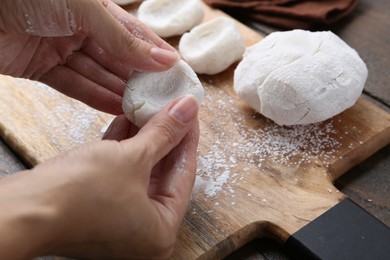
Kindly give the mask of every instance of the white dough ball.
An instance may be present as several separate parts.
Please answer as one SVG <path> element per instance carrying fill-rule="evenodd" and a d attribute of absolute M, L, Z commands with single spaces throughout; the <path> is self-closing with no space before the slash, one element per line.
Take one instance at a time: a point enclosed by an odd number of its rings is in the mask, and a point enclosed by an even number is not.
<path fill-rule="evenodd" d="M 204 10 L 199 0 L 147 0 L 140 5 L 138 11 L 138 18 L 157 34 L 161 37 L 169 37 L 177 35 L 181 35 L 201 22 L 204 15 Z"/>
<path fill-rule="evenodd" d="M 112 0 L 113 2 L 119 5 L 126 5 L 138 2 L 140 2 L 143 0 Z"/>
<path fill-rule="evenodd" d="M 197 26 L 193 28 L 190 32 L 183 35 L 179 43 L 179 50 L 184 58 L 196 73 L 212 75 L 222 72 L 236 61 L 242 58 L 245 51 L 245 48 L 243 40 L 239 30 L 234 20 L 223 17 L 219 17 Z"/>
<path fill-rule="evenodd" d="M 300 30 L 294 30 L 283 32 L 274 32 L 253 46 L 246 52 L 242 61 L 235 70 L 234 79 L 234 87 L 239 97 L 263 115 L 271 119 L 280 125 L 310 124 L 326 120 L 340 113 L 353 105 L 361 95 L 368 73 L 366 66 L 356 51 L 349 46 L 332 32 L 312 32 Z"/>
<path fill-rule="evenodd" d="M 202 85 L 194 71 L 190 67 L 190 66 L 181 60 L 172 68 L 167 71 L 154 73 L 148 73 L 134 72 L 130 78 L 123 97 L 122 106 L 123 111 L 129 120 L 137 126 L 141 127 L 146 124 L 147 121 L 168 104 L 175 99 L 189 94 L 194 95 L 199 104 L 202 104 L 204 97 L 204 90 Z"/>

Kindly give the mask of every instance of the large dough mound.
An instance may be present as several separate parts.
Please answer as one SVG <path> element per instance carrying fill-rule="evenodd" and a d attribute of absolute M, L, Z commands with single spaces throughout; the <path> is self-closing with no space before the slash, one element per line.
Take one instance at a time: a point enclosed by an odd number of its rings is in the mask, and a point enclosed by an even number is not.
<path fill-rule="evenodd" d="M 211 75 L 219 73 L 226 69 L 237 60 L 241 59 L 245 51 L 244 43 L 239 30 L 234 21 L 231 19 L 223 17 L 219 17 L 197 26 L 193 28 L 190 32 L 183 35 L 179 43 L 179 50 L 190 66 L 198 73 Z"/>
<path fill-rule="evenodd" d="M 169 37 L 177 35 L 181 35 L 201 22 L 204 16 L 204 12 L 200 0 L 147 0 L 140 5 L 138 11 L 138 18 L 143 22 L 160 37 Z"/>
<path fill-rule="evenodd" d="M 137 126 L 141 127 L 154 115 L 176 98 L 190 94 L 194 95 L 200 105 L 203 101 L 204 97 L 204 90 L 202 85 L 194 71 L 183 61 L 179 61 L 179 63 L 169 70 L 167 71 L 155 73 L 148 73 L 134 72 L 130 78 L 124 94 L 122 105 L 123 110 L 128 119 Z"/>
<path fill-rule="evenodd" d="M 312 32 L 300 30 L 295 30 L 284 32 L 274 32 L 249 49 L 235 71 L 234 80 L 234 87 L 239 97 L 249 104 L 257 111 L 281 125 L 310 124 L 328 119 L 340 113 L 354 104 L 362 92 L 367 76 L 367 67 L 355 50 L 350 47 L 337 36 L 331 32 Z"/>

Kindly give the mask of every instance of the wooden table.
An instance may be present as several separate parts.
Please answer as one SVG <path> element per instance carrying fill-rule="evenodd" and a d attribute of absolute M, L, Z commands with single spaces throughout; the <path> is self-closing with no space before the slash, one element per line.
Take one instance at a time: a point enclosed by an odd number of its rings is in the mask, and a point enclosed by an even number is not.
<path fill-rule="evenodd" d="M 390 70 L 390 36 L 388 30 L 390 23 L 388 11 L 390 7 L 390 2 L 383 0 L 362 0 L 354 14 L 330 28 L 350 45 L 357 50 L 369 68 L 369 76 L 364 93 L 364 97 L 390 112 L 390 78 L 388 74 Z M 388 226 L 390 226 L 390 173 L 390 144 L 367 160 L 351 170 L 335 183 L 338 188 Z M 253 242 L 227 258 L 234 259 L 291 259 L 278 246 L 266 239 L 262 239 Z M 4 176 L 27 168 L 22 159 L 12 152 L 1 139 L 0 144 L 0 176 Z M 277 29 L 269 26 L 243 21 L 265 35 Z"/>

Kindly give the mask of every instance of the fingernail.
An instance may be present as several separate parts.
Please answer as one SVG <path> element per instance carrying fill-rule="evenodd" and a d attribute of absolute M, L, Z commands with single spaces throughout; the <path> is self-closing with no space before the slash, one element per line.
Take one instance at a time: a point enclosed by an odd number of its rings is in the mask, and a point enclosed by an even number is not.
<path fill-rule="evenodd" d="M 198 103 L 194 96 L 190 95 L 188 95 L 179 100 L 174 106 L 169 109 L 169 114 L 175 118 L 175 119 L 184 124 L 186 124 L 193 120 L 196 116 L 198 109 Z"/>
<path fill-rule="evenodd" d="M 180 57 L 177 52 L 159 48 L 155 47 L 153 47 L 150 52 L 152 59 L 161 64 L 171 65 L 175 65 L 180 59 Z"/>

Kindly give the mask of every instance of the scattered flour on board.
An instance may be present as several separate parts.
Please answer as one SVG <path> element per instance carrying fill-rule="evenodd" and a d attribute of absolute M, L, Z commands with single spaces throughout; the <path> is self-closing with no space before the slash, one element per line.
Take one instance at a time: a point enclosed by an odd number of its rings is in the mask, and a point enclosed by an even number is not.
<path fill-rule="evenodd" d="M 36 118 L 37 122 L 43 121 L 36 130 L 37 134 L 43 134 L 50 135 L 51 143 L 56 146 L 59 150 L 67 150 L 73 147 L 95 139 L 95 140 L 100 138 L 101 133 L 94 130 L 101 112 L 91 108 L 82 103 L 69 98 L 69 102 L 66 101 L 67 97 L 44 84 L 39 82 L 32 81 L 28 84 L 44 94 L 37 97 L 43 96 L 44 100 L 39 98 L 35 104 L 37 107 L 38 111 L 43 111 L 48 109 L 47 102 L 53 105 L 50 112 L 43 115 L 39 113 L 31 115 Z M 23 84 L 24 79 L 14 79 L 22 81 L 21 84 Z"/>
<path fill-rule="evenodd" d="M 249 167 L 243 168 L 236 163 L 240 161 L 258 168 L 262 167 L 265 160 L 278 164 L 292 167 L 301 164 L 313 162 L 328 164 L 330 160 L 335 158 L 336 151 L 341 147 L 341 143 L 335 138 L 338 133 L 333 126 L 333 121 L 307 125 L 300 125 L 289 127 L 282 127 L 266 119 L 251 115 L 243 115 L 233 104 L 233 97 L 222 93 L 219 89 L 219 96 L 223 96 L 223 100 L 215 100 L 215 95 L 210 95 L 207 90 L 203 109 L 209 109 L 213 111 L 215 119 L 212 123 L 212 143 L 205 154 L 198 153 L 198 161 L 197 176 L 193 192 L 203 192 L 209 198 L 221 194 L 234 196 L 234 184 L 245 181 L 245 175 L 250 174 Z M 246 129 L 242 126 L 246 120 L 265 120 L 266 126 L 260 129 Z M 226 122 L 234 124 L 240 135 L 230 136 L 226 129 Z"/>
<path fill-rule="evenodd" d="M 336 151 L 341 147 L 341 143 L 334 138 L 338 133 L 333 126 L 333 121 L 308 125 L 302 125 L 290 127 L 281 127 L 266 119 L 254 116 L 243 115 L 233 104 L 235 100 L 228 95 L 224 94 L 222 90 L 218 90 L 223 99 L 215 100 L 215 95 L 210 95 L 207 90 L 202 109 L 213 111 L 215 120 L 211 123 L 213 137 L 211 146 L 207 148 L 205 155 L 198 152 L 198 159 L 197 178 L 193 192 L 203 192 L 208 199 L 219 194 L 223 194 L 235 197 L 234 185 L 245 181 L 245 175 L 250 174 L 252 168 L 239 166 L 238 162 L 244 162 L 260 169 L 266 159 L 275 163 L 292 167 L 298 164 L 314 161 L 325 164 L 336 157 Z M 72 148 L 63 146 L 70 142 L 74 146 L 87 142 L 87 134 L 94 139 L 100 138 L 100 131 L 91 131 L 99 116 L 99 112 L 79 102 L 64 102 L 62 94 L 41 83 L 36 82 L 33 86 L 47 93 L 56 104 L 45 120 L 45 124 L 40 125 L 39 131 L 51 135 L 52 143 L 62 150 Z M 246 129 L 242 127 L 247 120 L 266 120 L 266 127 L 259 129 Z M 225 129 L 227 123 L 234 124 L 240 135 L 231 136 Z M 35 104 L 47 109 L 43 101 Z M 42 115 L 33 114 L 34 117 L 41 117 Z M 72 122 L 68 122 L 68 117 L 72 117 Z M 104 126 L 101 131 L 105 131 Z"/>

